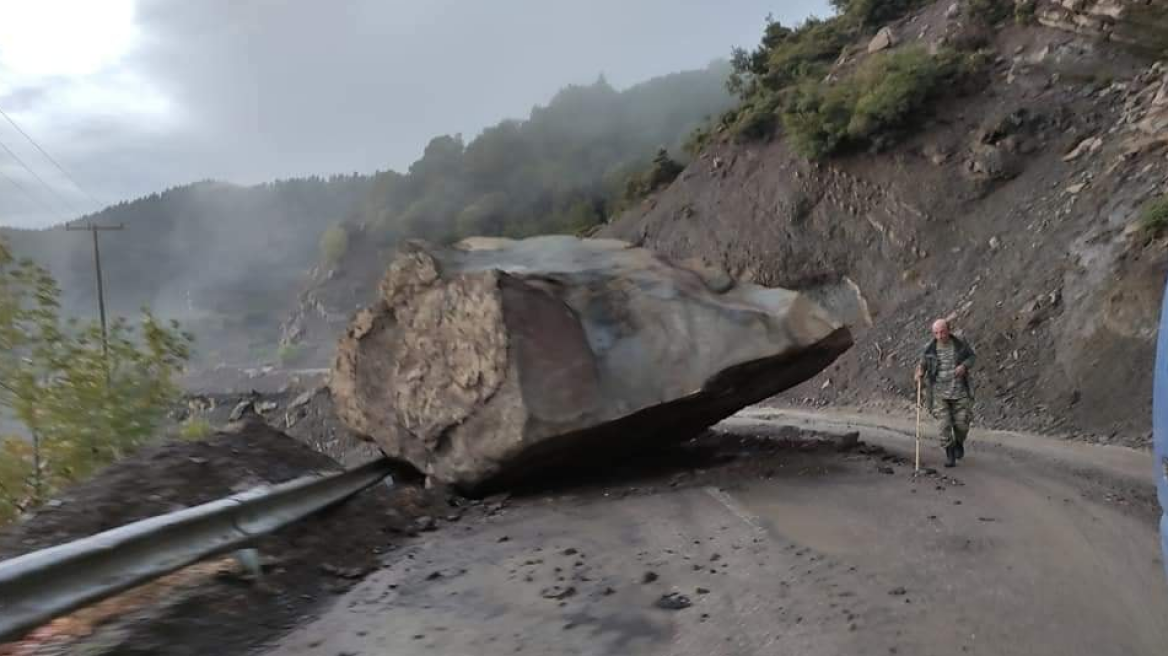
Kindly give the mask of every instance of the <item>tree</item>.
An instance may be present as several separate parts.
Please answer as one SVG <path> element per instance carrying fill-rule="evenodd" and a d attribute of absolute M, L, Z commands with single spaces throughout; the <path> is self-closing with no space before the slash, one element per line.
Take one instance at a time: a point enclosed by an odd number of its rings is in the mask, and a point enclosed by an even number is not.
<path fill-rule="evenodd" d="M 25 441 L 17 437 L 0 438 L 0 527 L 9 522 L 24 512 L 32 500 L 31 491 L 33 487 L 33 458 L 32 447 Z"/>
<path fill-rule="evenodd" d="M 339 264 L 347 252 L 349 243 L 349 236 L 347 231 L 342 225 L 333 225 L 323 232 L 320 239 L 320 255 L 327 266 L 334 266 Z"/>
<path fill-rule="evenodd" d="M 110 325 L 104 347 L 100 326 L 95 323 L 62 322 L 59 315 L 59 290 L 50 273 L 28 260 L 17 261 L 5 243 L 0 242 L 0 412 L 8 412 L 26 427 L 30 439 L 8 438 L 0 442 L 0 522 L 43 501 L 54 489 L 90 475 L 93 471 L 133 451 L 151 438 L 180 391 L 172 378 L 190 355 L 191 336 L 179 330 L 177 323 L 163 324 L 145 309 L 139 326 L 117 317 Z"/>

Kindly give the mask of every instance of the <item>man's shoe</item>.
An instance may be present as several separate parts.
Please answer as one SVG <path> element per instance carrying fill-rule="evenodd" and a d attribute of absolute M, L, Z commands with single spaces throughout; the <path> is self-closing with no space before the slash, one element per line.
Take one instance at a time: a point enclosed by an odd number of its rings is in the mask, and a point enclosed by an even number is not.
<path fill-rule="evenodd" d="M 945 463 L 944 462 L 944 467 L 949 468 L 953 468 L 956 464 L 956 447 L 947 447 L 945 451 L 947 459 Z"/>
<path fill-rule="evenodd" d="M 962 460 L 965 454 L 963 443 L 958 443 L 955 448 L 955 456 L 957 460 Z"/>

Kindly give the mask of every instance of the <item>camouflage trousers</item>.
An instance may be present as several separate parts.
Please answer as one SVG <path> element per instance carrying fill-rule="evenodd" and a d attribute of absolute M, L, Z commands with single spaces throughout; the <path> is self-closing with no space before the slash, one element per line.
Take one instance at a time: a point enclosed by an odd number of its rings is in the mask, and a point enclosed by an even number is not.
<path fill-rule="evenodd" d="M 970 428 L 972 417 L 972 402 L 967 396 L 959 399 L 938 399 L 932 415 L 938 420 L 939 436 L 943 448 L 955 447 L 964 444 Z"/>

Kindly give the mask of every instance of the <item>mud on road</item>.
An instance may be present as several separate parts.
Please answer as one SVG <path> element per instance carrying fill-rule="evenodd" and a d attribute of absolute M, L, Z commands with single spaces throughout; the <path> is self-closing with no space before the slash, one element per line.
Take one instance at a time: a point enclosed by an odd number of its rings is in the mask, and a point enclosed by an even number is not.
<path fill-rule="evenodd" d="M 917 478 L 903 449 L 864 446 L 848 451 L 777 421 L 756 418 L 724 424 L 723 431 L 653 459 L 614 466 L 606 481 L 565 481 L 553 489 L 516 497 L 504 513 L 484 522 L 417 539 L 323 614 L 273 645 L 265 654 L 308 656 L 392 654 L 970 654 L 1161 654 L 1168 643 L 1168 589 L 1158 560 L 1153 492 L 1004 450 L 974 444 L 963 467 Z"/>
<path fill-rule="evenodd" d="M 693 442 L 515 492 L 510 498 L 476 501 L 400 485 L 391 497 L 381 491 L 273 536 L 260 545 L 271 569 L 263 582 L 248 581 L 227 563 L 210 563 L 130 602 L 128 612 L 110 611 L 68 640 L 46 639 L 13 654 L 186 654 L 319 656 L 393 654 L 850 654 L 1162 654 L 1168 638 L 1168 591 L 1159 562 L 1154 491 L 1141 475 L 1149 453 L 977 432 L 962 467 L 914 478 L 910 442 L 897 422 L 760 409 L 744 412 Z M 179 481 L 186 469 L 201 471 L 217 458 L 263 480 L 296 476 L 298 465 L 275 472 L 266 455 L 274 436 L 224 437 L 207 447 L 183 446 L 172 455 L 147 454 L 111 481 L 132 480 L 133 467 L 165 467 Z M 86 499 L 76 496 L 21 536 L 24 549 L 63 539 L 64 516 L 83 512 Z M 127 521 L 191 496 L 162 481 L 158 490 L 142 490 Z M 99 486 L 85 495 L 101 505 L 133 497 L 133 488 L 114 486 L 104 495 Z M 226 493 L 235 481 L 228 476 L 198 494 Z M 323 456 L 303 454 L 304 466 L 325 466 Z M 926 450 L 926 465 L 939 465 L 936 450 Z"/>

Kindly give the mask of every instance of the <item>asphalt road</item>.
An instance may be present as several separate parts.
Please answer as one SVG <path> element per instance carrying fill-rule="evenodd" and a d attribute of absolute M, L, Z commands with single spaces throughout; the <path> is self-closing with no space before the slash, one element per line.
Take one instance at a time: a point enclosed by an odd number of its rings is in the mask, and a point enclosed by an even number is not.
<path fill-rule="evenodd" d="M 791 448 L 771 454 L 743 453 L 736 461 L 586 487 L 567 487 L 517 501 L 493 521 L 427 534 L 390 556 L 382 569 L 268 650 L 269 654 L 308 656 L 555 654 L 761 655 L 962 654 L 1055 656 L 1168 653 L 1168 592 L 1158 546 L 1151 454 L 976 431 L 967 460 L 955 470 L 914 478 L 905 423 L 853 416 L 751 411 L 723 424 L 726 436 L 782 434 L 782 426 L 800 426 L 838 433 L 859 429 L 862 441 L 881 444 L 894 455 Z M 939 465 L 936 448 L 926 450 L 926 465 Z"/>

